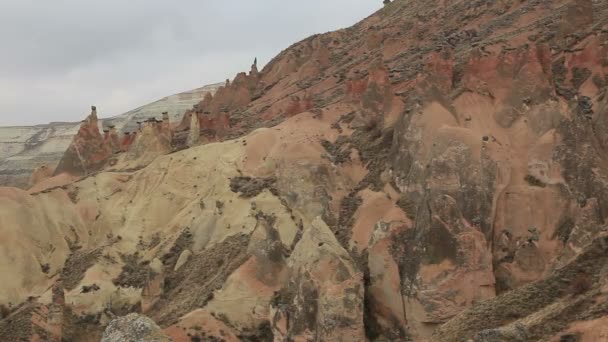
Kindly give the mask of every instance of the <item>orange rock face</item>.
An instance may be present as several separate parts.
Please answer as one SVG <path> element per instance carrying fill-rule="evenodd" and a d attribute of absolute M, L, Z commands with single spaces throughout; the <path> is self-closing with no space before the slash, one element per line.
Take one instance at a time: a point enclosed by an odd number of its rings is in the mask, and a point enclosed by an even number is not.
<path fill-rule="evenodd" d="M 101 169 L 112 154 L 113 144 L 117 144 L 117 140 L 115 134 L 108 133 L 105 137 L 101 134 L 97 116 L 96 107 L 93 106 L 91 113 L 82 123 L 80 128 L 77 134 L 55 170 L 55 175 L 63 173 L 74 175 L 87 175 Z"/>
<path fill-rule="evenodd" d="M 137 132 L 125 132 L 120 142 L 120 150 L 123 152 L 127 151 L 131 145 L 134 141 L 137 134 Z"/>

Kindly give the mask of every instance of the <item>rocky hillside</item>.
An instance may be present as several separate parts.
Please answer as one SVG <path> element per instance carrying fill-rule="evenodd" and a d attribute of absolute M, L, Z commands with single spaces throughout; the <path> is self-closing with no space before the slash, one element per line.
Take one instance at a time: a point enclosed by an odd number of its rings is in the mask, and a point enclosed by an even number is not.
<path fill-rule="evenodd" d="M 94 112 L 83 122 L 55 175 L 27 192 L 12 188 L 0 188 L 0 272 L 9 275 L 0 288 L 4 319 L 0 323 L 0 340 L 31 338 L 82 341 L 132 334 L 138 321 L 156 338 L 183 341 L 592 341 L 606 340 L 608 317 L 608 57 L 608 2 L 587 0 L 523 1 L 396 0 L 351 28 L 312 37 L 290 46 L 260 71 L 255 64 L 196 105 L 175 128 L 156 120 L 148 121 L 128 143 L 116 145 L 110 131 L 105 136 L 93 128 Z M 114 319 L 135 312 L 146 314 L 161 330 L 140 316 Z"/>
<path fill-rule="evenodd" d="M 79 129 L 79 123 L 51 123 L 46 125 L 11 127 L 0 127 L 0 186 L 14 186 L 22 188 L 27 188 L 32 185 L 31 177 L 33 172 L 52 174 L 54 169 L 57 165 Z M 113 124 L 119 132 L 133 132 L 137 130 L 137 121 L 143 122 L 151 117 L 160 118 L 161 112 L 168 112 L 172 122 L 179 122 L 185 112 L 204 98 L 205 94 L 214 92 L 219 85 L 215 84 L 166 97 L 162 99 L 115 117 L 101 120 L 100 126 L 105 127 Z"/>

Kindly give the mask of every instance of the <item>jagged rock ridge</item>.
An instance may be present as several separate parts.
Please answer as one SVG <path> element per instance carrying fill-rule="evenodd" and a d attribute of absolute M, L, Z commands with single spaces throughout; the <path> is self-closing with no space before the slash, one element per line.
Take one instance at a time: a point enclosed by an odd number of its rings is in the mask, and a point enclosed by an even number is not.
<path fill-rule="evenodd" d="M 0 127 L 0 185 L 27 188 L 43 179 L 43 175 L 52 174 L 80 127 L 80 123 L 56 123 L 27 127 Z M 137 131 L 137 121 L 142 122 L 152 117 L 159 119 L 162 112 L 167 111 L 170 115 L 170 122 L 179 122 L 185 112 L 202 99 L 206 93 L 215 91 L 219 85 L 215 84 L 173 95 L 143 106 L 121 115 L 106 119 L 100 119 L 100 130 L 104 130 L 109 126 L 114 126 L 119 137 L 126 132 L 131 133 Z M 38 175 L 31 175 L 38 172 Z"/>

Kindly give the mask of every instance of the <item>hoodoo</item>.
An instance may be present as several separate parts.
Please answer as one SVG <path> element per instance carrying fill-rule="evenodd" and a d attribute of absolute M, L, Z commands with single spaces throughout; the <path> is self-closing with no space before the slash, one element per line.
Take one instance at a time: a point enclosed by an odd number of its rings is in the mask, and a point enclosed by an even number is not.
<path fill-rule="evenodd" d="M 71 175 L 84 176 L 102 169 L 108 159 L 112 154 L 112 148 L 109 135 L 107 141 L 103 137 L 100 130 L 97 114 L 97 108 L 92 105 L 90 114 L 86 119 L 82 121 L 80 128 L 58 165 L 55 171 L 55 175 L 63 173 L 67 173 Z"/>

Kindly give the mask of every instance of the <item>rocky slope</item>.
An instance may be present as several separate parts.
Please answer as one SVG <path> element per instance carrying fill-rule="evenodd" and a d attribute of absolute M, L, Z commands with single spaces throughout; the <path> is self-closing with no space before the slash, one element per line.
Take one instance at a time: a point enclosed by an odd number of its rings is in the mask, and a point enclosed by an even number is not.
<path fill-rule="evenodd" d="M 0 127 L 0 186 L 14 186 L 22 188 L 27 188 L 37 181 L 31 179 L 32 173 L 40 168 L 50 170 L 51 175 L 79 129 L 80 123 L 51 123 L 46 125 L 14 127 Z M 120 132 L 133 132 L 137 130 L 137 121 L 142 122 L 151 117 L 156 117 L 160 119 L 161 112 L 169 112 L 171 122 L 179 122 L 185 112 L 204 98 L 205 94 L 214 92 L 220 86 L 216 84 L 169 96 L 162 99 L 115 117 L 100 120 L 100 126 L 105 127 L 112 125 Z"/>
<path fill-rule="evenodd" d="M 149 122 L 114 160 L 105 158 L 94 173 L 67 168 L 28 192 L 10 188 L 0 189 L 0 272 L 13 275 L 0 288 L 0 303 L 13 303 L 0 325 L 0 337 L 9 340 L 21 335 L 97 341 L 110 320 L 134 311 L 146 313 L 173 341 L 307 341 L 593 341 L 606 339 L 608 310 L 608 129 L 607 77 L 608 69 L 608 3 L 588 0 L 524 1 L 395 1 L 351 28 L 309 38 L 288 48 L 259 72 L 256 64 L 190 110 L 178 126 L 168 131 L 162 122 Z M 92 165 L 112 142 L 89 130 L 90 116 L 71 145 L 91 152 L 80 165 Z M 63 158 L 75 160 L 70 150 Z"/>

